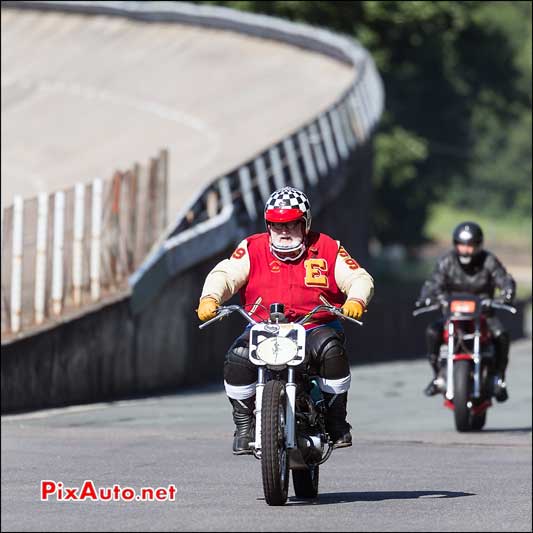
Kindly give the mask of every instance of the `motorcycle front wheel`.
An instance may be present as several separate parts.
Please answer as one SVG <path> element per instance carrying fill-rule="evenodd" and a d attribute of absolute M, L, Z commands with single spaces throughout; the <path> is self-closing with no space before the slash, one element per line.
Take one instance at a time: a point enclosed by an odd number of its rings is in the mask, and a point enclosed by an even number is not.
<path fill-rule="evenodd" d="M 471 374 L 472 366 L 471 362 L 467 360 L 454 361 L 453 373 L 454 385 L 454 396 L 453 400 L 454 408 L 454 418 L 457 431 L 461 432 L 472 431 L 472 426 L 471 411 L 467 404 L 471 401 L 472 393 L 472 378 Z"/>
<path fill-rule="evenodd" d="M 261 441 L 262 445 L 261 458 L 263 487 L 266 503 L 273 506 L 282 505 L 286 503 L 288 495 L 289 467 L 285 438 L 286 404 L 286 397 L 284 384 L 276 379 L 266 383 L 263 393 L 261 411 Z"/>

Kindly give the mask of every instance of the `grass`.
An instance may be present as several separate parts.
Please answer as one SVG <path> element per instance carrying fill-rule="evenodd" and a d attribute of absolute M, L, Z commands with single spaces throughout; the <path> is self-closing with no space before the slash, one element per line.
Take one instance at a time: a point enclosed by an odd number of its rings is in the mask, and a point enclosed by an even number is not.
<path fill-rule="evenodd" d="M 463 221 L 475 221 L 483 228 L 485 243 L 487 247 L 502 245 L 525 250 L 531 250 L 532 241 L 531 218 L 503 217 L 491 217 L 467 210 L 460 210 L 444 205 L 437 205 L 432 210 L 425 229 L 425 236 L 437 242 L 450 242 L 452 233 L 457 224 Z"/>
<path fill-rule="evenodd" d="M 484 234 L 484 246 L 495 253 L 504 263 L 508 267 L 512 265 L 531 266 L 532 234 L 532 218 L 511 216 L 507 217 L 491 217 L 467 210 L 460 210 L 444 205 L 437 205 L 432 210 L 425 229 L 425 236 L 438 243 L 450 244 L 452 233 L 457 224 L 463 221 L 474 221 L 482 227 Z M 517 298 L 531 298 L 532 288 L 531 280 L 521 279 L 517 281 Z"/>
<path fill-rule="evenodd" d="M 475 221 L 482 227 L 484 234 L 484 244 L 487 249 L 493 251 L 509 269 L 510 265 L 523 267 L 531 269 L 531 253 L 532 243 L 531 218 L 519 218 L 515 217 L 499 218 L 480 215 L 474 211 L 460 210 L 443 205 L 433 207 L 425 229 L 425 236 L 430 239 L 441 248 L 440 252 L 435 251 L 435 257 L 425 255 L 415 259 L 392 260 L 382 255 L 373 257 L 369 266 L 378 283 L 399 283 L 422 284 L 432 271 L 438 255 L 445 249 L 451 248 L 451 240 L 453 231 L 457 224 L 463 221 Z M 523 277 L 517 280 L 517 298 L 522 299 L 531 298 L 532 288 L 531 280 Z"/>

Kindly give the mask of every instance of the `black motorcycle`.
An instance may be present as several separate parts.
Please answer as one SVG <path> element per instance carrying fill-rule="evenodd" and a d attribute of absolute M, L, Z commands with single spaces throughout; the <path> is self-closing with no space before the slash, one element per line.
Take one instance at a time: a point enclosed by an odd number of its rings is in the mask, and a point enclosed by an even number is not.
<path fill-rule="evenodd" d="M 326 407 L 324 398 L 309 364 L 309 357 L 306 351 L 306 333 L 303 324 L 319 311 L 326 311 L 340 318 L 362 325 L 359 321 L 347 317 L 335 306 L 319 305 L 297 322 L 288 322 L 282 304 L 271 304 L 269 320 L 258 323 L 239 305 L 219 306 L 217 316 L 201 325 L 201 329 L 236 311 L 252 324 L 250 331 L 249 359 L 258 368 L 258 378 L 256 388 L 255 441 L 250 443 L 253 455 L 261 461 L 264 494 L 267 505 L 282 505 L 286 503 L 288 495 L 289 469 L 291 470 L 295 495 L 301 498 L 312 498 L 318 495 L 319 475 L 319 466 L 329 458 L 333 449 L 333 443 L 326 430 Z"/>

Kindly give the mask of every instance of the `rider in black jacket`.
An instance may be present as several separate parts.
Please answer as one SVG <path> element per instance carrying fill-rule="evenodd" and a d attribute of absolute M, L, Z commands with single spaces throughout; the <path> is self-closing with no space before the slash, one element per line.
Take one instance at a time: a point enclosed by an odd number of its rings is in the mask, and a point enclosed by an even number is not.
<path fill-rule="evenodd" d="M 483 249 L 483 233 L 479 225 L 473 222 L 463 222 L 456 227 L 453 233 L 454 248 L 439 259 L 431 276 L 422 287 L 420 295 L 415 305 L 417 307 L 441 300 L 450 292 L 467 292 L 476 294 L 481 298 L 494 298 L 496 288 L 500 291 L 498 298 L 504 303 L 511 305 L 514 299 L 516 288 L 515 281 L 495 255 Z M 488 326 L 495 340 L 496 352 L 496 368 L 498 375 L 495 396 L 498 401 L 504 402 L 508 397 L 505 380 L 505 372 L 508 362 L 510 336 L 504 329 L 499 319 L 488 310 L 486 314 Z M 429 360 L 435 376 L 424 391 L 429 397 L 442 391 L 438 378 L 438 364 L 444 318 L 428 325 L 426 333 Z"/>

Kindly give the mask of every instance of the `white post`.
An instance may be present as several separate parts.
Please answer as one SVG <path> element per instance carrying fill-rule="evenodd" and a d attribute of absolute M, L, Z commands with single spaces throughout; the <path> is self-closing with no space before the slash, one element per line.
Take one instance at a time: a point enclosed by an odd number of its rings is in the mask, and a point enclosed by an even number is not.
<path fill-rule="evenodd" d="M 326 155 L 329 163 L 330 168 L 336 168 L 338 164 L 338 159 L 331 133 L 331 129 L 326 115 L 323 114 L 319 117 L 318 121 L 325 147 L 326 151 Z"/>
<path fill-rule="evenodd" d="M 305 174 L 308 180 L 312 185 L 316 185 L 318 182 L 318 177 L 316 169 L 313 160 L 310 146 L 306 131 L 304 128 L 297 133 L 298 142 L 302 156 L 305 170 Z"/>
<path fill-rule="evenodd" d="M 338 109 L 332 109 L 329 113 L 330 120 L 332 125 L 333 133 L 335 139 L 338 152 L 343 159 L 345 159 L 348 157 L 349 153 L 346 140 L 344 137 L 342 129 L 341 122 Z"/>
<path fill-rule="evenodd" d="M 15 333 L 19 331 L 21 327 L 21 298 L 22 276 L 22 261 L 23 239 L 23 200 L 21 196 L 15 196 L 13 203 L 13 231 L 12 254 L 11 298 L 11 330 Z"/>
<path fill-rule="evenodd" d="M 54 221 L 53 244 L 52 284 L 52 311 L 54 315 L 58 315 L 62 312 L 63 284 L 64 271 L 63 264 L 64 232 L 65 193 L 62 190 L 55 193 L 54 202 Z"/>
<path fill-rule="evenodd" d="M 340 107 L 339 109 L 342 123 L 349 148 L 353 149 L 357 142 L 355 135 L 350 122 L 349 108 L 349 101 L 346 99 Z"/>
<path fill-rule="evenodd" d="M 299 169 L 297 160 L 293 141 L 291 137 L 287 137 L 283 142 L 284 149 L 287 157 L 288 163 L 291 179 L 293 186 L 301 190 L 304 188 L 303 180 Z"/>
<path fill-rule="evenodd" d="M 283 168 L 281 160 L 278 146 L 277 145 L 269 149 L 271 165 L 274 178 L 274 182 L 277 190 L 285 186 L 285 181 L 283 172 Z"/>
<path fill-rule="evenodd" d="M 258 185 L 262 200 L 265 204 L 268 199 L 270 195 L 270 189 L 268 177 L 266 168 L 264 160 L 262 156 L 258 156 L 254 161 L 254 167 Z"/>
<path fill-rule="evenodd" d="M 40 193 L 38 197 L 37 239 L 36 246 L 35 281 L 34 304 L 35 320 L 36 324 L 40 324 L 44 321 L 46 288 L 47 245 L 48 227 L 47 229 L 48 217 L 48 202 L 49 198 L 47 193 Z"/>
<path fill-rule="evenodd" d="M 321 140 L 316 121 L 308 126 L 309 137 L 308 138 L 311 145 L 316 160 L 318 171 L 321 176 L 326 176 L 328 172 L 328 168 L 326 160 L 324 153 L 322 149 Z"/>
<path fill-rule="evenodd" d="M 242 194 L 245 207 L 251 220 L 257 220 L 257 214 L 253 192 L 251 179 L 250 172 L 247 166 L 242 166 L 239 170 L 240 189 Z"/>
<path fill-rule="evenodd" d="M 356 89 L 354 89 L 349 98 L 349 109 L 351 113 L 351 117 L 352 125 L 355 131 L 356 137 L 359 141 L 364 142 L 366 138 L 363 118 L 361 110 L 360 111 L 361 106 L 357 96 Z"/>
<path fill-rule="evenodd" d="M 90 269 L 91 299 L 96 302 L 100 297 L 100 266 L 101 244 L 102 218 L 102 194 L 103 184 L 102 179 L 98 178 L 93 181 L 92 193 L 92 218 L 91 241 L 91 260 Z"/>
<path fill-rule="evenodd" d="M 83 256 L 83 248 L 84 226 L 85 215 L 84 211 L 85 193 L 85 184 L 77 184 L 75 188 L 74 223 L 73 246 L 72 280 L 73 284 L 73 297 L 74 305 L 78 307 L 81 303 L 83 264 L 82 260 Z"/>
<path fill-rule="evenodd" d="M 0 283 L 1 292 L 0 296 L 1 318 L 1 331 L 3 332 L 5 327 L 5 323 L 4 292 L 4 287 L 3 283 Z M 4 258 L 3 239 L 4 217 L 4 209 L 5 208 L 1 207 L 1 213 L 0 236 L 0 243 L 1 257 Z"/>

